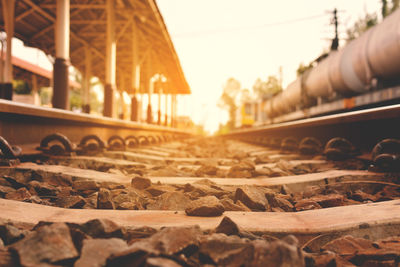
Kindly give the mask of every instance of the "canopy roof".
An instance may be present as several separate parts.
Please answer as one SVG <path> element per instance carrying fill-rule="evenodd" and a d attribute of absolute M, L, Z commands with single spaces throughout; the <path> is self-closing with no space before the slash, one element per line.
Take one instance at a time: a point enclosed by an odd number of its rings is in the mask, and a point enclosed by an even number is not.
<path fill-rule="evenodd" d="M 115 32 L 117 40 L 117 89 L 133 93 L 132 83 L 133 53 L 132 43 L 134 22 L 136 23 L 137 34 L 138 58 L 141 68 L 140 74 L 141 86 L 141 93 L 146 93 L 144 84 L 153 74 L 160 73 L 165 76 L 167 81 L 162 85 L 163 93 L 182 94 L 190 94 L 190 89 L 184 75 L 177 55 L 162 17 L 154 0 L 115 0 Z M 85 46 L 89 47 L 92 53 L 92 74 L 104 82 L 105 78 L 106 32 L 107 15 L 106 0 L 70 0 L 70 57 L 72 65 L 84 73 L 85 67 Z M 24 41 L 25 45 L 36 47 L 51 55 L 55 55 L 54 29 L 56 18 L 56 0 L 20 0 L 16 2 L 15 17 L 15 36 Z M 4 29 L 3 15 L 0 11 L 1 28 Z"/>

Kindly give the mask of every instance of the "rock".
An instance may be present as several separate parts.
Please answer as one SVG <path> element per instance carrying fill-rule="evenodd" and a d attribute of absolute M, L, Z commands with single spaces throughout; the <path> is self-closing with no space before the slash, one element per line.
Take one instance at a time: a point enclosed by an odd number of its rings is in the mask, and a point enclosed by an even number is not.
<path fill-rule="evenodd" d="M 304 199 L 297 201 L 295 205 L 295 210 L 298 211 L 312 210 L 317 209 L 321 209 L 322 207 L 316 202 L 312 200 L 308 199 Z"/>
<path fill-rule="evenodd" d="M 186 214 L 190 216 L 202 216 L 207 217 L 220 216 L 224 212 L 224 208 L 221 204 L 219 200 L 214 196 L 205 196 L 191 202 L 190 202 L 189 206 L 185 209 Z"/>
<path fill-rule="evenodd" d="M 151 181 L 150 179 L 138 176 L 137 176 L 133 178 L 132 178 L 131 182 L 131 186 L 137 189 L 142 190 L 147 188 L 151 186 Z"/>
<path fill-rule="evenodd" d="M 202 233 L 198 226 L 189 226 L 187 227 L 168 227 L 162 229 L 148 238 L 135 242 L 124 251 L 112 255 L 107 262 L 107 266 L 144 266 L 147 258 L 149 254 L 158 255 L 172 255 L 184 252 L 186 254 L 192 254 L 198 249 L 199 239 Z"/>
<path fill-rule="evenodd" d="M 33 188 L 39 196 L 56 196 L 59 191 L 60 190 L 56 187 L 45 182 L 31 181 L 28 183 L 29 187 Z"/>
<path fill-rule="evenodd" d="M 327 195 L 320 195 L 310 198 L 310 200 L 317 202 L 320 206 L 324 208 L 331 207 L 342 206 L 344 201 L 344 196 L 343 196 L 339 194 L 329 194 Z"/>
<path fill-rule="evenodd" d="M 86 203 L 85 199 L 83 197 L 75 195 L 76 196 L 71 196 L 61 197 L 57 198 L 56 203 L 55 201 L 56 206 L 64 208 L 79 209 L 83 208 Z"/>
<path fill-rule="evenodd" d="M 7 193 L 5 197 L 7 199 L 15 200 L 20 201 L 26 201 L 30 199 L 32 195 L 30 193 L 25 187 L 22 187 L 15 191 Z"/>
<path fill-rule="evenodd" d="M 7 248 L 0 247 L 0 266 L 5 267 L 10 267 L 19 266 L 18 260 L 16 256 L 11 253 Z"/>
<path fill-rule="evenodd" d="M 256 156 L 254 161 L 256 165 L 257 164 L 261 164 L 266 163 L 272 162 L 271 161 L 269 157 L 269 153 L 262 153 L 264 154 L 260 154 Z"/>
<path fill-rule="evenodd" d="M 73 182 L 73 188 L 76 190 L 82 191 L 91 190 L 98 190 L 99 188 L 96 182 L 92 180 L 77 180 Z"/>
<path fill-rule="evenodd" d="M 11 193 L 16 191 L 15 189 L 9 186 L 0 185 L 0 197 L 3 198 L 4 198 L 6 194 Z"/>
<path fill-rule="evenodd" d="M 300 248 L 297 247 L 296 244 L 291 244 L 284 241 L 280 240 L 273 241 L 269 243 L 263 240 L 256 240 L 251 242 L 254 248 L 254 256 L 250 266 L 265 266 L 266 262 L 269 266 L 273 267 L 288 266 L 297 266 L 301 267 L 305 266 L 305 261 L 304 256 Z"/>
<path fill-rule="evenodd" d="M 139 209 L 137 205 L 135 203 L 131 202 L 123 202 L 119 204 L 117 204 L 116 209 L 121 210 L 137 210 Z"/>
<path fill-rule="evenodd" d="M 228 235 L 238 235 L 240 231 L 239 228 L 236 223 L 232 221 L 229 217 L 225 216 L 215 230 L 216 233 L 222 233 Z"/>
<path fill-rule="evenodd" d="M 126 231 L 126 230 L 118 225 L 112 221 L 108 219 L 96 219 L 88 221 L 86 223 L 77 226 L 80 230 L 92 237 L 95 238 L 113 238 L 111 237 L 119 238 L 123 238 Z"/>
<path fill-rule="evenodd" d="M 237 188 L 235 194 L 235 202 L 239 200 L 249 208 L 252 210 L 260 211 L 264 211 L 269 208 L 269 205 L 264 193 L 262 191 L 255 187 L 251 186 L 242 186 L 244 187 Z"/>
<path fill-rule="evenodd" d="M 216 196 L 218 199 L 227 193 L 219 187 L 212 185 L 211 186 L 202 184 L 198 184 L 194 183 L 195 184 L 186 184 L 184 188 L 184 192 L 189 192 L 190 196 L 193 198 L 197 198 L 207 196 Z"/>
<path fill-rule="evenodd" d="M 149 210 L 185 210 L 190 202 L 190 199 L 184 194 L 180 192 L 166 192 L 158 197 L 152 202 L 145 207 Z"/>
<path fill-rule="evenodd" d="M 79 256 L 78 252 L 73 244 L 68 226 L 64 223 L 55 223 L 39 227 L 36 231 L 14 244 L 10 246 L 10 249 L 14 251 L 18 254 L 20 263 L 23 266 L 45 266 L 49 264 L 54 264 L 71 262 L 74 259 Z"/>
<path fill-rule="evenodd" d="M 0 225 L 0 237 L 1 239 L 4 243 L 4 245 L 9 245 L 23 238 L 26 234 L 27 233 L 23 231 L 10 224 L 3 224 L 5 225 Z"/>
<path fill-rule="evenodd" d="M 232 166 L 229 170 L 227 177 L 232 178 L 250 178 L 252 177 L 255 170 L 255 165 L 252 163 L 247 161 L 243 161 L 239 163 Z"/>
<path fill-rule="evenodd" d="M 167 258 L 157 257 L 149 257 L 146 262 L 146 266 L 151 267 L 181 267 L 181 265 L 172 260 Z"/>
<path fill-rule="evenodd" d="M 104 188 L 100 188 L 97 199 L 97 208 L 100 209 L 115 209 L 115 205 L 113 201 L 112 202 L 112 198 L 110 190 Z"/>
<path fill-rule="evenodd" d="M 284 211 L 289 212 L 293 211 L 294 207 L 291 202 L 284 198 L 274 194 L 267 193 L 266 196 L 267 199 L 271 207 L 275 208 L 279 208 L 283 210 Z"/>
<path fill-rule="evenodd" d="M 357 201 L 361 202 L 368 201 L 376 201 L 376 197 L 375 196 L 364 192 L 360 190 L 357 190 L 351 194 L 350 198 Z"/>
<path fill-rule="evenodd" d="M 147 188 L 146 187 L 146 192 L 150 193 L 152 195 L 150 196 L 156 197 L 167 192 L 170 192 L 175 191 L 176 188 L 170 185 L 153 185 Z"/>
<path fill-rule="evenodd" d="M 199 177 L 202 177 L 206 175 L 216 175 L 219 168 L 215 166 L 205 165 L 200 167 L 195 171 L 195 175 Z"/>
<path fill-rule="evenodd" d="M 84 240 L 81 255 L 79 259 L 75 262 L 74 267 L 100 267 L 105 265 L 107 259 L 111 254 L 120 252 L 127 248 L 127 244 L 124 240 L 116 238 L 111 238 L 107 239 L 88 239 Z"/>
<path fill-rule="evenodd" d="M 148 251 L 156 251 L 160 253 L 170 255 L 178 253 L 186 250 L 193 246 L 198 247 L 199 238 L 203 234 L 198 226 L 186 226 L 184 227 L 169 227 L 165 228 L 154 234 L 151 237 L 133 244 L 139 247 L 147 247 L 151 249 Z"/>
<path fill-rule="evenodd" d="M 361 238 L 356 238 L 349 235 L 344 236 L 331 241 L 327 243 L 323 246 L 320 248 L 323 250 L 327 250 L 331 251 L 340 255 L 346 255 L 353 254 L 360 250 L 367 249 L 374 249 L 373 242 L 370 242 L 372 241 Z"/>
<path fill-rule="evenodd" d="M 214 264 L 218 266 L 248 266 L 253 256 L 253 247 L 250 243 L 243 240 L 236 236 L 227 236 L 221 233 L 216 233 L 211 235 L 205 236 L 201 239 L 199 250 L 199 257 L 202 262 L 210 264 Z"/>
<path fill-rule="evenodd" d="M 223 198 L 225 199 L 220 200 L 220 202 L 224 207 L 225 211 L 241 211 L 250 212 L 251 210 L 239 200 L 235 201 L 237 202 L 235 204 L 231 199 L 227 198 Z"/>

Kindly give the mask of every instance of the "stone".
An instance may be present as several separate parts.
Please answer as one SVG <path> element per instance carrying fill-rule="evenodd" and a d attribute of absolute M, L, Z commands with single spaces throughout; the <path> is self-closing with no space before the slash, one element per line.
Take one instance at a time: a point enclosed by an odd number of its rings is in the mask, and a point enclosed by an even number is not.
<path fill-rule="evenodd" d="M 22 187 L 17 190 L 6 194 L 5 198 L 8 199 L 20 201 L 26 201 L 30 199 L 32 195 L 30 193 L 25 187 Z"/>
<path fill-rule="evenodd" d="M 200 167 L 195 171 L 195 175 L 198 177 L 202 177 L 208 175 L 216 175 L 219 168 L 216 166 L 204 165 Z"/>
<path fill-rule="evenodd" d="M 111 238 L 107 239 L 87 239 L 83 241 L 83 245 L 80 258 L 75 262 L 74 267 L 101 267 L 105 265 L 107 259 L 111 254 L 120 252 L 127 248 L 127 244 L 124 240 L 116 238 Z"/>
<path fill-rule="evenodd" d="M 97 199 L 97 209 L 115 209 L 115 205 L 113 201 L 112 202 L 112 198 L 110 190 L 104 188 L 100 188 Z"/>
<path fill-rule="evenodd" d="M 222 233 L 226 235 L 238 235 L 240 231 L 239 228 L 236 223 L 232 221 L 229 217 L 225 216 L 215 230 L 216 233 Z"/>
<path fill-rule="evenodd" d="M 242 186 L 244 187 L 237 188 L 235 194 L 235 202 L 239 200 L 249 208 L 252 210 L 259 211 L 264 211 L 269 208 L 269 205 L 264 193 L 262 191 L 255 187 L 251 186 Z"/>
<path fill-rule="evenodd" d="M 1 239 L 4 243 L 4 245 L 9 245 L 23 238 L 26 234 L 27 233 L 10 224 L 3 224 L 5 225 L 0 225 L 0 237 Z"/>
<path fill-rule="evenodd" d="M 5 194 L 11 193 L 16 191 L 15 189 L 9 186 L 0 185 L 0 197 L 3 198 L 7 195 Z"/>
<path fill-rule="evenodd" d="M 31 181 L 28 183 L 29 187 L 33 188 L 39 196 L 56 196 L 59 191 L 60 190 L 56 187 L 45 182 Z"/>
<path fill-rule="evenodd" d="M 99 188 L 96 182 L 92 180 L 77 180 L 73 182 L 73 189 L 81 191 L 92 190 L 98 190 Z"/>
<path fill-rule="evenodd" d="M 112 221 L 108 219 L 95 219 L 87 222 L 81 225 L 79 225 L 79 229 L 83 231 L 85 233 L 94 238 L 113 238 L 111 237 L 119 238 L 123 238 L 126 231 L 126 230 L 118 225 Z"/>
<path fill-rule="evenodd" d="M 154 201 L 150 203 L 146 206 L 146 209 L 151 210 L 185 210 L 190 202 L 190 200 L 186 195 L 181 192 L 167 192 L 154 199 Z"/>
<path fill-rule="evenodd" d="M 149 257 L 146 261 L 146 266 L 151 267 L 180 267 L 182 266 L 171 259 L 159 257 Z"/>
<path fill-rule="evenodd" d="M 190 202 L 189 206 L 185 209 L 186 214 L 190 216 L 202 216 L 207 217 L 220 216 L 224 212 L 224 208 L 221 204 L 219 200 L 214 196 L 205 196 L 191 202 Z"/>
<path fill-rule="evenodd" d="M 342 206 L 344 202 L 344 196 L 339 194 L 329 194 L 327 195 L 318 195 L 311 198 L 309 199 L 316 202 L 322 207 L 325 208 L 331 207 Z"/>
<path fill-rule="evenodd" d="M 137 210 L 139 209 L 137 205 L 135 203 L 129 202 L 124 202 L 120 203 L 116 205 L 116 209 L 121 210 Z"/>
<path fill-rule="evenodd" d="M 79 209 L 83 208 L 86 203 L 85 199 L 82 197 L 78 195 L 72 195 L 74 196 L 59 197 L 55 202 L 56 206 L 64 208 Z"/>
<path fill-rule="evenodd" d="M 296 244 L 292 244 L 288 243 L 283 240 L 278 240 L 270 242 L 269 243 L 263 240 L 253 240 L 252 244 L 254 248 L 254 255 L 250 266 L 265 266 L 266 263 L 268 263 L 267 265 L 272 267 L 289 266 L 294 266 L 305 267 L 305 262 L 304 255 L 302 251 Z"/>
<path fill-rule="evenodd" d="M 147 188 L 151 186 L 151 181 L 150 179 L 138 176 L 137 176 L 133 178 L 132 178 L 131 182 L 131 186 L 137 189 L 142 190 Z"/>
<path fill-rule="evenodd" d="M 308 199 L 304 199 L 297 201 L 295 204 L 295 210 L 298 211 L 312 210 L 317 209 L 321 209 L 322 207 L 315 201 Z"/>
<path fill-rule="evenodd" d="M 357 201 L 361 202 L 368 201 L 376 201 L 376 197 L 375 196 L 362 191 L 363 190 L 357 190 L 351 194 L 350 198 Z"/>
<path fill-rule="evenodd" d="M 70 231 L 68 227 L 65 223 L 55 223 L 39 227 L 36 231 L 14 244 L 10 246 L 10 249 L 18 254 L 19 259 L 21 266 L 46 266 L 49 264 L 65 264 L 72 261 L 79 256 L 78 252 L 75 247 L 70 235 Z"/>
<path fill-rule="evenodd" d="M 289 212 L 293 211 L 294 207 L 292 203 L 288 200 L 284 198 L 279 196 L 272 193 L 268 193 L 267 192 L 266 197 L 269 203 L 272 208 L 279 208 L 283 210 L 284 211 Z"/>
<path fill-rule="evenodd" d="M 10 267 L 19 266 L 18 259 L 6 248 L 0 247 L 0 266 L 5 267 Z"/>
<path fill-rule="evenodd" d="M 374 243 L 369 240 L 368 240 L 361 238 L 356 238 L 350 235 L 346 235 L 346 236 L 341 237 L 331 241 L 327 243 L 323 246 L 321 248 L 323 251 L 327 250 L 331 251 L 340 255 L 346 255 L 353 254 L 360 250 L 367 249 L 373 249 L 375 248 L 373 244 Z"/>
<path fill-rule="evenodd" d="M 250 209 L 239 200 L 235 201 L 237 202 L 235 204 L 231 199 L 227 198 L 223 198 L 225 199 L 220 200 L 220 202 L 224 207 L 225 211 L 240 211 L 251 212 L 251 209 Z"/>
<path fill-rule="evenodd" d="M 175 191 L 176 188 L 170 185 L 154 185 L 154 184 L 144 190 L 147 192 L 151 194 L 151 196 L 156 197 L 167 192 L 170 192 Z"/>
<path fill-rule="evenodd" d="M 238 236 L 227 236 L 221 233 L 216 233 L 203 237 L 200 242 L 199 255 L 200 260 L 204 263 L 213 264 L 219 266 L 248 266 L 253 256 L 253 246 L 248 242 L 239 238 Z"/>
<path fill-rule="evenodd" d="M 252 177 L 255 170 L 255 165 L 252 163 L 245 161 L 243 161 L 239 163 L 232 166 L 229 170 L 227 177 L 232 178 L 250 178 Z"/>

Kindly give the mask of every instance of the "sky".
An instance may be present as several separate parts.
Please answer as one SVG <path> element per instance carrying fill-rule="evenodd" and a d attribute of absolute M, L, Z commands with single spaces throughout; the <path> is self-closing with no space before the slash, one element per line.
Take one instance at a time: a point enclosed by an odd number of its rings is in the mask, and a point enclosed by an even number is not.
<path fill-rule="evenodd" d="M 260 0 L 157 0 L 158 6 L 163 17 L 177 52 L 186 78 L 192 91 L 192 95 L 179 97 L 178 114 L 190 116 L 196 124 L 204 124 L 205 129 L 210 132 L 217 131 L 219 123 L 228 121 L 228 113 L 217 107 L 217 103 L 222 92 L 224 84 L 230 76 L 241 82 L 241 87 L 251 89 L 257 77 L 265 80 L 270 75 L 278 75 L 281 66 L 284 87 L 296 78 L 296 70 L 301 62 L 307 64 L 329 48 L 334 34 L 334 27 L 330 24 L 334 7 L 338 9 L 339 27 L 339 38 L 346 38 L 346 29 L 353 25 L 357 19 L 364 16 L 366 12 L 380 12 L 380 0 L 290 0 L 282 1 Z"/>

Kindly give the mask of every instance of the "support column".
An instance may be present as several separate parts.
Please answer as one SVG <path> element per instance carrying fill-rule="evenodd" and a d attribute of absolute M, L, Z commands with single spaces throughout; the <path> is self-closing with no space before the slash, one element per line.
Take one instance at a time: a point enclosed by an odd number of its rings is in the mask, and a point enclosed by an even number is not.
<path fill-rule="evenodd" d="M 37 75 L 32 73 L 31 78 L 32 89 L 32 93 L 34 100 L 34 105 L 40 105 L 40 101 L 39 92 L 38 92 L 39 90 L 37 82 Z"/>
<path fill-rule="evenodd" d="M 116 46 L 115 23 L 115 0 L 107 0 L 107 29 L 106 52 L 106 82 L 104 90 L 104 106 L 103 115 L 109 117 L 113 117 L 115 113 L 114 109 L 114 105 L 116 77 Z"/>
<path fill-rule="evenodd" d="M 91 110 L 90 103 L 90 82 L 92 75 L 92 63 L 91 52 L 90 48 L 86 44 L 85 49 L 85 67 L 84 84 L 83 103 L 83 107 L 82 105 L 83 112 L 88 113 L 90 113 L 90 108 Z"/>
<path fill-rule="evenodd" d="M 161 85 L 158 90 L 158 125 L 161 125 L 161 100 L 162 90 Z M 160 82 L 161 84 L 161 81 Z"/>
<path fill-rule="evenodd" d="M 165 94 L 165 116 L 164 125 L 167 126 L 168 126 L 168 96 L 169 95 Z"/>
<path fill-rule="evenodd" d="M 132 79 L 132 87 L 133 95 L 131 101 L 131 121 L 139 121 L 139 114 L 138 110 L 139 106 L 138 104 L 137 93 L 139 92 L 140 82 L 140 67 L 138 57 L 138 33 L 135 20 L 133 20 L 132 25 L 132 75 L 131 73 Z"/>
<path fill-rule="evenodd" d="M 0 85 L 0 98 L 3 99 L 12 100 L 13 89 L 12 82 L 13 78 L 12 67 L 12 39 L 14 35 L 14 24 L 15 4 L 15 0 L 2 0 L 3 13 L 3 17 L 5 26 L 5 30 L 7 35 L 6 44 L 6 55 L 2 74 L 4 79 Z"/>
<path fill-rule="evenodd" d="M 174 127 L 174 119 L 175 121 L 174 112 L 174 96 L 172 92 L 171 95 L 171 108 L 170 117 L 171 123 L 171 127 Z"/>
<path fill-rule="evenodd" d="M 147 88 L 148 96 L 147 117 L 147 123 L 152 123 L 153 118 L 152 117 L 152 111 L 151 100 L 151 96 L 153 92 L 154 86 L 154 84 L 152 80 L 151 69 L 151 58 L 149 55 L 148 59 L 147 70 L 147 79 L 146 83 L 148 84 Z"/>
<path fill-rule="evenodd" d="M 52 103 L 54 108 L 69 109 L 69 73 L 68 71 L 70 63 L 69 55 L 70 33 L 70 0 L 57 0 L 56 20 L 55 35 L 55 43 L 56 57 L 53 69 L 53 94 Z"/>

